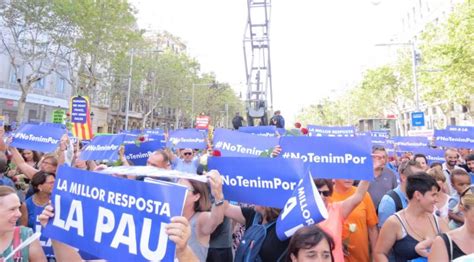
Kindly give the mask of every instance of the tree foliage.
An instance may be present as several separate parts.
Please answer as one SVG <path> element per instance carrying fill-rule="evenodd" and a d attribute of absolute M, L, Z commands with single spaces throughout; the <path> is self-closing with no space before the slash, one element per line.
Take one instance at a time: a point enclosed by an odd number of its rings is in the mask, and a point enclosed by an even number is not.
<path fill-rule="evenodd" d="M 456 8 L 446 21 L 440 24 L 431 24 L 426 27 L 421 39 L 420 46 L 422 57 L 422 63 L 417 66 L 420 98 L 423 104 L 441 103 L 445 106 L 440 107 L 446 110 L 450 104 L 455 103 L 464 105 L 468 107 L 472 102 L 474 91 L 474 5 L 469 1 L 465 1 Z M 370 69 L 365 72 L 361 81 L 344 95 L 336 98 L 322 98 L 318 105 L 313 105 L 302 110 L 299 118 L 302 122 L 327 125 L 341 124 L 345 123 L 356 124 L 358 119 L 365 118 L 381 118 L 389 114 L 399 115 L 407 110 L 415 110 L 415 94 L 412 71 L 412 54 L 405 48 L 399 52 L 396 63 Z M 470 108 L 470 113 L 474 118 L 474 109 Z"/>

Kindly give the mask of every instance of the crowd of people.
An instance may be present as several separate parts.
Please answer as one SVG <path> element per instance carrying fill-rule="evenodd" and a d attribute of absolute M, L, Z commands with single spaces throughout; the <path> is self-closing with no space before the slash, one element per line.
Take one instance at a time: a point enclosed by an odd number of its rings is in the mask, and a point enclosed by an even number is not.
<path fill-rule="evenodd" d="M 208 151 L 200 152 L 190 148 L 157 150 L 147 159 L 147 165 L 165 169 L 170 169 L 207 176 L 207 183 L 186 179 L 171 180 L 185 186 L 187 190 L 182 216 L 172 218 L 166 229 L 169 239 L 176 244 L 176 258 L 180 261 L 395 261 L 448 261 L 474 253 L 474 188 L 472 181 L 474 174 L 474 152 L 470 150 L 449 148 L 445 150 L 445 162 L 429 164 L 425 155 L 407 153 L 401 157 L 389 156 L 385 148 L 376 145 L 372 152 L 374 177 L 373 181 L 357 181 L 346 179 L 313 179 L 328 212 L 328 218 L 316 225 L 303 227 L 297 230 L 290 239 L 282 241 L 276 235 L 276 221 L 282 210 L 277 207 L 253 206 L 226 200 L 222 188 L 222 178 L 217 170 L 204 171 L 201 160 L 205 157 L 212 157 Z M 47 154 L 26 149 L 17 149 L 4 142 L 2 130 L 0 139 L 0 261 L 80 261 L 82 253 L 70 246 L 54 240 L 40 239 L 5 259 L 19 244 L 41 228 L 54 214 L 53 206 L 49 205 L 58 166 L 66 164 L 79 169 L 92 171 L 104 168 L 104 164 L 79 159 L 82 147 L 80 142 L 74 144 L 65 136 L 60 142 L 56 152 Z M 122 148 L 119 152 L 121 164 L 129 165 Z M 282 148 L 276 147 L 271 157 L 278 157 Z M 122 178 L 143 180 L 143 176 Z"/>

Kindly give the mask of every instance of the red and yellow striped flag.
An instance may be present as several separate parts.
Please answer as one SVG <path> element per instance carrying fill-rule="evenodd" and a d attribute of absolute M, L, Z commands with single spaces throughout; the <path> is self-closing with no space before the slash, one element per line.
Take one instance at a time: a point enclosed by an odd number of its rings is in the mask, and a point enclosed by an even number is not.
<path fill-rule="evenodd" d="M 89 140 L 93 138 L 92 127 L 90 113 L 90 109 L 89 98 L 82 96 L 75 96 L 71 98 L 70 113 L 72 128 L 73 135 L 79 139 L 84 140 Z"/>

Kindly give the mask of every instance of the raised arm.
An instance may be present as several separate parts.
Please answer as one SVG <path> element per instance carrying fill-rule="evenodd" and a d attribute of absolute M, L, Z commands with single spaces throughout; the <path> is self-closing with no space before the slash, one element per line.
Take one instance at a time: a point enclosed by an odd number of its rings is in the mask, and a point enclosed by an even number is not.
<path fill-rule="evenodd" d="M 217 170 L 212 170 L 206 174 L 208 178 L 211 188 L 211 192 L 216 202 L 213 204 L 210 212 L 203 212 L 199 217 L 199 228 L 203 235 L 209 235 L 222 223 L 224 216 L 224 197 L 222 191 L 222 178 Z"/>
<path fill-rule="evenodd" d="M 9 151 L 11 152 L 12 156 L 12 161 L 21 171 L 24 174 L 29 178 L 32 179 L 32 177 L 40 170 L 38 170 L 27 164 L 19 152 L 17 148 L 13 147 L 9 147 Z"/>
<path fill-rule="evenodd" d="M 345 200 L 341 203 L 342 212 L 343 218 L 347 218 L 349 215 L 357 206 L 363 199 L 369 187 L 370 182 L 368 181 L 361 181 L 358 186 L 356 192 L 350 197 Z M 380 166 L 381 168 L 383 165 L 383 155 L 376 154 L 372 154 L 374 175 L 377 172 L 381 172 Z"/>

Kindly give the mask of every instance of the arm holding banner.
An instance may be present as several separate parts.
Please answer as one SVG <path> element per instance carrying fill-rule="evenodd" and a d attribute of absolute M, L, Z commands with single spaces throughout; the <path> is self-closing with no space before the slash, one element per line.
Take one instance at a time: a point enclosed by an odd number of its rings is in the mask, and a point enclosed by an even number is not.
<path fill-rule="evenodd" d="M 359 184 L 355 193 L 350 197 L 343 201 L 342 200 L 341 206 L 342 214 L 345 220 L 348 216 L 349 216 L 352 211 L 361 203 L 365 195 L 368 190 L 370 182 L 364 180 L 359 183 Z M 381 171 L 380 167 L 383 166 L 383 155 L 374 155 L 376 154 L 372 155 L 374 173 L 379 172 Z"/>
<path fill-rule="evenodd" d="M 61 138 L 57 152 L 58 166 L 63 165 L 66 161 L 66 154 L 65 156 L 68 146 L 68 135 L 66 134 L 64 134 Z"/>
<path fill-rule="evenodd" d="M 17 148 L 13 147 L 9 147 L 9 151 L 11 152 L 12 156 L 12 161 L 29 179 L 33 179 L 31 178 L 40 170 L 38 170 L 27 164 L 19 152 Z"/>
<path fill-rule="evenodd" d="M 191 261 L 189 262 L 200 261 L 195 255 L 191 249 L 187 244 L 187 242 L 191 236 L 191 229 L 188 220 L 184 217 L 171 217 L 171 223 L 166 226 L 166 232 L 171 240 L 176 243 L 176 258 L 180 261 Z"/>
<path fill-rule="evenodd" d="M 6 151 L 7 149 L 7 147 L 4 140 L 2 139 L 4 139 L 4 135 L 5 131 L 3 126 L 0 126 L 0 151 Z"/>
<path fill-rule="evenodd" d="M 212 170 L 207 173 L 211 189 L 211 193 L 215 199 L 215 203 L 221 202 L 221 204 L 213 204 L 210 212 L 202 212 L 198 219 L 199 226 L 197 227 L 203 235 L 208 235 L 212 234 L 219 224 L 223 223 L 224 213 L 224 206 L 222 201 L 224 201 L 224 197 L 222 191 L 222 180 L 221 176 L 217 170 Z"/>

